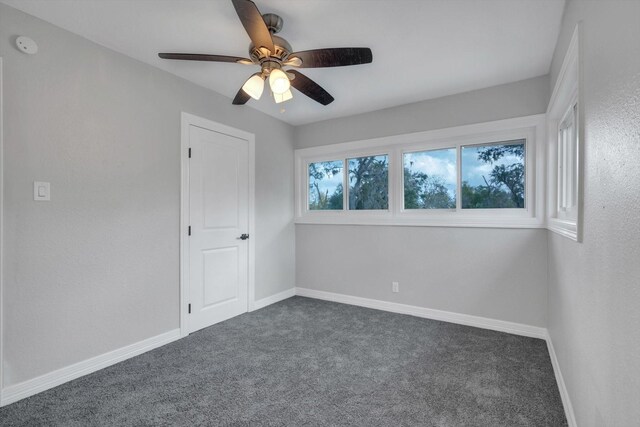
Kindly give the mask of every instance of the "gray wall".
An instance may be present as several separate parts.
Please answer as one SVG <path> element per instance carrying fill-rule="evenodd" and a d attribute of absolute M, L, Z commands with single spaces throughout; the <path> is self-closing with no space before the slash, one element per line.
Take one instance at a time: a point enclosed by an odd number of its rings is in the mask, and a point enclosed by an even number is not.
<path fill-rule="evenodd" d="M 475 228 L 468 229 L 462 228 L 384 226 L 296 225 L 297 284 L 301 287 L 486 317 L 545 327 L 546 305 L 546 236 L 544 230 L 506 230 Z M 400 293 L 391 293 L 391 281 L 399 281 Z"/>
<path fill-rule="evenodd" d="M 294 287 L 293 164 L 293 128 L 252 109 L 231 106 L 231 100 L 95 44 L 49 24 L 0 4 L 0 54 L 4 59 L 5 214 L 3 319 L 4 333 L 5 387 L 179 327 L 178 310 L 179 272 L 180 114 L 182 110 L 256 134 L 256 295 L 258 299 Z M 38 41 L 40 52 L 33 57 L 19 53 L 12 46 L 15 35 L 26 34 Z M 33 180 L 51 181 L 52 202 L 33 202 Z"/>
<path fill-rule="evenodd" d="M 553 60 L 552 73 L 554 84 L 576 22 L 583 21 L 583 52 L 585 129 L 584 240 L 580 244 L 549 232 L 549 330 L 574 409 L 579 426 L 625 426 L 638 425 L 640 413 L 640 214 L 640 100 L 640 1 L 570 1 L 566 7 L 560 38 Z"/>
<path fill-rule="evenodd" d="M 296 148 L 301 148 L 417 132 L 518 117 L 545 112 L 549 98 L 548 76 L 541 76 L 532 79 L 405 105 L 358 115 L 324 121 L 296 127 L 295 132 Z"/>
<path fill-rule="evenodd" d="M 492 229 L 413 227 L 308 225 L 296 224 L 296 284 L 301 287 L 396 302 L 544 327 L 546 323 L 547 281 L 546 231 L 539 229 Z M 543 113 L 546 109 L 549 93 L 548 77 L 544 76 L 519 82 L 355 116 L 296 127 L 295 135 L 298 148 L 421 131 Z M 391 281 L 400 281 L 400 293 L 391 293 Z"/>

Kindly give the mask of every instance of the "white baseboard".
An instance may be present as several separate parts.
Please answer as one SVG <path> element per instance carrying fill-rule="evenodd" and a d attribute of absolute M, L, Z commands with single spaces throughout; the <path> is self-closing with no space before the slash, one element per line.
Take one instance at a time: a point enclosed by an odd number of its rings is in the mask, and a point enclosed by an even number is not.
<path fill-rule="evenodd" d="M 263 308 L 267 306 L 292 297 L 296 295 L 296 288 L 292 288 L 287 290 L 286 290 L 270 296 L 256 301 L 254 302 L 251 310 L 249 311 L 254 311 Z"/>
<path fill-rule="evenodd" d="M 577 424 L 573 408 L 560 367 L 551 337 L 547 332 L 546 341 L 552 364 L 557 384 L 558 384 L 559 391 L 565 411 L 567 422 L 569 427 L 577 427 Z"/>
<path fill-rule="evenodd" d="M 176 329 L 118 349 L 71 365 L 26 381 L 6 387 L 2 389 L 0 406 L 4 406 L 62 384 L 146 352 L 181 338 L 180 329 Z"/>
<path fill-rule="evenodd" d="M 535 338 L 546 339 L 547 333 L 545 328 L 481 317 L 403 304 L 322 291 L 297 287 L 296 290 L 296 295 L 342 303 L 376 309 L 419 317 L 476 327 L 510 333 Z"/>
<path fill-rule="evenodd" d="M 180 328 L 165 333 L 119 349 L 77 363 L 40 376 L 2 389 L 0 395 L 0 406 L 4 406 L 78 378 L 161 346 L 181 338 Z M 254 302 L 251 311 L 257 310 L 291 297 L 295 295 L 295 287 Z"/>

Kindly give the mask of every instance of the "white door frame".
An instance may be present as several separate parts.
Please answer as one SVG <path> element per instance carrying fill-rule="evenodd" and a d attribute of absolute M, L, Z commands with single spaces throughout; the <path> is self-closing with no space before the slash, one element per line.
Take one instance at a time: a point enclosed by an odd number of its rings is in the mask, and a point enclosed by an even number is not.
<path fill-rule="evenodd" d="M 0 406 L 2 406 L 2 391 L 4 383 L 4 373 L 3 369 L 4 365 L 4 342 L 3 306 L 4 304 L 3 285 L 4 267 L 3 263 L 4 251 L 3 208 L 4 209 L 4 153 L 3 128 L 3 59 L 0 55 Z"/>
<path fill-rule="evenodd" d="M 249 145 L 249 196 L 248 206 L 249 210 L 248 269 L 248 302 L 247 311 L 252 311 L 255 303 L 255 170 L 255 135 L 248 132 L 214 122 L 182 111 L 181 118 L 181 193 L 180 234 L 180 326 L 181 336 L 185 338 L 189 333 L 188 323 L 189 319 L 188 307 L 189 289 L 189 241 L 188 231 L 190 214 L 189 203 L 189 129 L 192 125 L 242 139 L 247 140 Z"/>

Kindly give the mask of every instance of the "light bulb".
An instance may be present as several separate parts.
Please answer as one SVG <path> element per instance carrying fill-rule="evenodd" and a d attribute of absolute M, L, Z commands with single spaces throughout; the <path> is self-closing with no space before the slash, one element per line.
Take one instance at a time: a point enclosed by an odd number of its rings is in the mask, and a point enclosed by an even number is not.
<path fill-rule="evenodd" d="M 257 100 L 261 97 L 264 87 L 264 79 L 259 75 L 254 75 L 248 79 L 242 87 L 243 91 L 253 98 Z"/>
<path fill-rule="evenodd" d="M 273 93 L 275 103 L 281 103 L 286 101 L 292 99 L 292 93 L 289 89 L 287 91 L 281 94 Z"/>
<path fill-rule="evenodd" d="M 290 87 L 290 83 L 288 78 L 286 74 L 282 70 L 278 69 L 274 69 L 270 72 L 269 81 L 271 89 L 274 94 L 283 94 L 288 91 Z"/>

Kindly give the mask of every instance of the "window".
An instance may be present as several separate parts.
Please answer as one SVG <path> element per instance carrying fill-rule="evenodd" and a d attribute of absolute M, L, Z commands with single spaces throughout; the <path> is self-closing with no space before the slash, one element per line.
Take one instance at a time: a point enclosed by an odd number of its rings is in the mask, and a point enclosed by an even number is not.
<path fill-rule="evenodd" d="M 456 209 L 457 171 L 457 156 L 455 147 L 445 149 L 403 153 L 403 177 L 404 209 Z"/>
<path fill-rule="evenodd" d="M 569 108 L 559 126 L 557 140 L 558 157 L 557 184 L 557 214 L 558 218 L 576 220 L 577 186 L 578 177 L 577 174 L 577 145 L 578 141 L 576 128 L 577 120 L 577 104 L 573 104 Z"/>
<path fill-rule="evenodd" d="M 541 192 L 535 190 L 543 188 L 544 177 L 540 168 L 544 168 L 544 114 L 527 117 L 425 132 L 300 149 L 295 152 L 296 170 L 296 222 L 301 223 L 486 227 L 544 227 L 544 205 Z"/>
<path fill-rule="evenodd" d="M 583 133 L 581 127 L 581 108 L 579 87 L 580 77 L 579 59 L 580 25 L 575 30 L 568 48 L 553 91 L 547 112 L 548 145 L 547 154 L 547 167 L 549 172 L 547 190 L 547 229 L 576 241 L 580 241 L 582 232 L 580 218 L 582 184 L 581 179 L 582 160 L 581 137 Z"/>
<path fill-rule="evenodd" d="M 463 146 L 461 155 L 462 163 L 462 174 L 461 193 L 463 209 L 486 209 L 525 208 L 525 139 L 494 144 Z"/>
<path fill-rule="evenodd" d="M 309 163 L 308 170 L 309 189 L 308 190 L 308 210 L 343 210 L 343 162 L 339 160 L 313 163 Z"/>
<path fill-rule="evenodd" d="M 353 158 L 348 160 L 349 174 L 349 210 L 373 210 L 388 209 L 388 155 L 380 155 L 378 156 L 372 156 Z"/>

